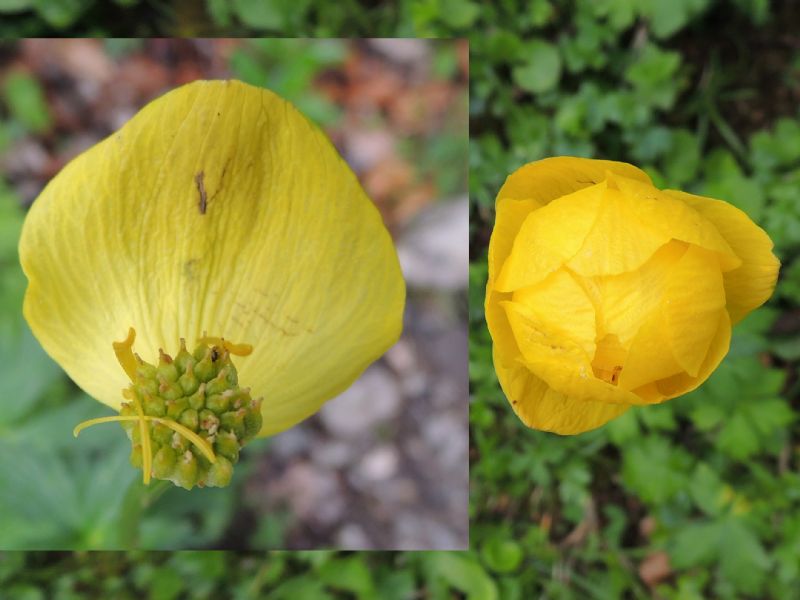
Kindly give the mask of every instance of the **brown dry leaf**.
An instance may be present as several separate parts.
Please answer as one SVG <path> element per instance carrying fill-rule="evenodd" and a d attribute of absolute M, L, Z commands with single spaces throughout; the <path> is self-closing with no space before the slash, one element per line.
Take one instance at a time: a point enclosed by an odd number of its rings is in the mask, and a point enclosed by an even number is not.
<path fill-rule="evenodd" d="M 415 134 L 424 133 L 432 129 L 436 125 L 443 114 L 452 108 L 453 93 L 454 89 L 450 83 L 438 81 L 406 90 L 393 101 L 389 108 L 391 119 L 397 128 L 407 134 Z"/>
<path fill-rule="evenodd" d="M 653 587 L 671 575 L 671 568 L 669 562 L 669 557 L 666 552 L 660 551 L 646 557 L 640 564 L 638 570 L 639 576 L 644 583 L 650 587 Z"/>
<path fill-rule="evenodd" d="M 118 71 L 116 88 L 121 90 L 114 96 L 130 99 L 138 104 L 151 99 L 166 89 L 170 84 L 170 75 L 166 68 L 148 57 L 140 55 L 130 55 L 121 65 Z"/>
<path fill-rule="evenodd" d="M 413 170 L 407 162 L 393 156 L 379 162 L 365 174 L 363 181 L 365 189 L 370 197 L 379 204 L 395 198 L 402 194 L 413 181 Z"/>
<path fill-rule="evenodd" d="M 422 209 L 429 205 L 435 196 L 436 188 L 433 183 L 427 181 L 419 184 L 411 188 L 403 197 L 402 201 L 396 207 L 393 212 L 394 218 L 399 224 L 404 225 L 411 221 Z"/>
<path fill-rule="evenodd" d="M 82 83 L 103 84 L 109 81 L 114 75 L 114 67 L 113 63 L 106 53 L 101 41 L 93 39 L 65 39 L 61 40 L 45 39 L 29 39 L 21 42 L 21 53 L 29 64 L 39 73 L 46 73 L 54 70 L 66 72 L 71 78 Z"/>
<path fill-rule="evenodd" d="M 646 516 L 641 519 L 639 523 L 639 532 L 643 538 L 649 539 L 655 530 L 657 525 L 657 522 L 655 518 L 651 516 Z"/>

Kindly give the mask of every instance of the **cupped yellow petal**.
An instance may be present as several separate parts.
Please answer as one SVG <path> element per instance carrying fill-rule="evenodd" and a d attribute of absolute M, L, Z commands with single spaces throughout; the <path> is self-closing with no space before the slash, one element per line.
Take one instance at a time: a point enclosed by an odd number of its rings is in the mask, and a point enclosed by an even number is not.
<path fill-rule="evenodd" d="M 652 312 L 660 308 L 667 278 L 669 271 L 685 252 L 689 245 L 673 240 L 660 248 L 638 269 L 617 275 L 582 279 L 597 307 L 598 321 L 598 338 L 610 334 L 617 336 L 624 347 L 628 348 L 642 325 Z"/>
<path fill-rule="evenodd" d="M 692 378 L 698 375 L 719 325 L 720 312 L 725 310 L 725 292 L 723 287 L 722 274 L 713 252 L 690 244 L 687 250 L 670 271 L 665 287 L 663 303 L 664 324 L 669 338 L 669 345 L 676 360 Z"/>
<path fill-rule="evenodd" d="M 154 361 L 158 348 L 175 349 L 181 336 L 193 343 L 207 334 L 253 346 L 252 354 L 236 360 L 240 383 L 262 397 L 263 435 L 281 431 L 315 412 L 323 402 L 343 390 L 399 337 L 405 293 L 395 249 L 377 211 L 326 137 L 291 105 L 270 92 L 235 81 L 202 81 L 183 86 L 148 105 L 118 132 L 72 161 L 42 192 L 27 216 L 20 243 L 21 263 L 29 281 L 23 313 L 44 348 L 86 392 L 117 409 L 127 380 L 110 345 L 132 327 L 137 331 L 136 350 L 146 360 Z"/>
<path fill-rule="evenodd" d="M 566 337 L 578 345 L 589 357 L 595 353 L 595 311 L 592 303 L 576 280 L 567 270 L 562 269 L 553 273 L 538 284 L 517 290 L 513 293 L 512 300 L 524 306 L 546 325 L 549 332 L 555 337 Z"/>
<path fill-rule="evenodd" d="M 682 368 L 675 358 L 669 347 L 669 334 L 665 325 L 663 315 L 654 311 L 643 323 L 631 343 L 626 361 L 620 373 L 619 380 L 619 386 L 626 390 L 633 390 L 654 382 L 683 372 Z M 644 398 L 635 403 L 646 403 Z"/>
<path fill-rule="evenodd" d="M 493 352 L 495 367 L 499 382 L 513 409 L 526 426 L 539 430 L 548 431 L 564 435 L 572 435 L 595 429 L 626 412 L 630 406 L 619 403 L 609 403 L 591 399 L 582 400 L 569 397 L 554 390 L 522 364 L 518 363 L 509 366 L 499 359 L 496 345 Z"/>
<path fill-rule="evenodd" d="M 498 199 L 496 203 L 496 212 L 495 223 L 488 250 L 488 284 L 492 285 L 512 249 L 514 241 L 523 223 L 529 214 L 543 205 L 531 200 Z"/>
<path fill-rule="evenodd" d="M 572 157 L 551 157 L 527 164 L 510 174 L 498 194 L 498 201 L 503 198 L 518 199 L 530 199 L 542 205 L 547 204 L 553 200 L 606 180 L 608 173 L 616 174 L 646 183 L 651 185 L 651 180 L 647 174 L 633 165 L 621 162 Z"/>
<path fill-rule="evenodd" d="M 663 235 L 695 245 L 716 252 L 723 272 L 740 267 L 742 262 L 714 224 L 687 204 L 652 186 L 627 177 L 613 176 L 613 183 L 629 200 L 629 208 L 639 221 Z"/>
<path fill-rule="evenodd" d="M 773 253 L 773 243 L 765 231 L 757 225 L 741 210 L 723 201 L 673 190 L 665 190 L 666 193 L 690 206 L 713 224 L 742 261 L 740 268 L 723 273 L 727 302 L 727 307 L 734 325 L 750 312 L 767 301 L 774 291 L 781 262 Z"/>
<path fill-rule="evenodd" d="M 591 364 L 592 358 L 579 344 L 555 330 L 524 305 L 513 301 L 506 301 L 501 303 L 506 312 L 509 323 L 520 351 L 520 357 L 516 360 L 524 365 L 535 375 L 543 380 L 555 391 L 568 397 L 580 400 L 589 400 L 617 404 L 630 404 L 637 403 L 638 399 L 628 391 L 595 377 Z"/>
<path fill-rule="evenodd" d="M 603 191 L 596 218 L 580 249 L 567 263 L 568 267 L 585 276 L 614 275 L 635 270 L 647 261 L 657 249 L 670 241 L 671 236 L 663 230 L 656 228 L 639 218 L 635 205 L 636 201 L 613 187 L 607 187 Z"/>
<path fill-rule="evenodd" d="M 656 382 L 657 389 L 666 398 L 673 398 L 689 392 L 695 389 L 704 382 L 719 365 L 729 350 L 732 330 L 730 318 L 727 311 L 720 311 L 717 329 L 701 367 L 697 376 L 693 377 L 684 372 Z"/>
<path fill-rule="evenodd" d="M 506 292 L 536 284 L 561 266 L 578 252 L 592 228 L 601 206 L 605 182 L 560 198 L 529 214 L 522 225 L 516 237 L 510 254 L 503 265 L 495 284 L 495 290 Z"/>

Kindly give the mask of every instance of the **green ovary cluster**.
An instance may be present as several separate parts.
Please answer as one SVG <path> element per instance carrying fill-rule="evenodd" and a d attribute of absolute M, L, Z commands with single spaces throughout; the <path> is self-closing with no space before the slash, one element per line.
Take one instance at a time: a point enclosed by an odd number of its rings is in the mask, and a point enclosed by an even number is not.
<path fill-rule="evenodd" d="M 124 395 L 129 401 L 122 404 L 120 416 L 138 417 L 137 401 L 145 416 L 155 418 L 146 420 L 152 459 L 151 475 L 157 479 L 168 480 L 186 489 L 196 486 L 221 487 L 228 485 L 241 448 L 260 431 L 262 424 L 261 399 L 252 400 L 248 388 L 239 388 L 237 372 L 225 347 L 200 343 L 191 355 L 187 350 L 182 339 L 181 348 L 174 359 L 161 350 L 158 367 L 148 363 L 137 356 L 136 376 Z M 138 421 L 120 421 L 132 443 L 131 464 L 142 469 L 143 457 L 142 430 Z M 214 462 L 193 441 L 163 423 L 173 421 L 195 433 L 211 447 L 216 458 Z"/>

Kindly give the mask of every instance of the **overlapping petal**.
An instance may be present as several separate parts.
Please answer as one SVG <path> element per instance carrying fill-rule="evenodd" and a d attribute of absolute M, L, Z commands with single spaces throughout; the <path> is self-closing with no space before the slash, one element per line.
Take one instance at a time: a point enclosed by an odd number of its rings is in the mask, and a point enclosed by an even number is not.
<path fill-rule="evenodd" d="M 494 342 L 493 357 L 499 380 L 516 413 L 530 427 L 569 435 L 598 427 L 633 405 L 656 403 L 689 392 L 707 379 L 728 351 L 733 323 L 766 300 L 774 289 L 779 263 L 772 253 L 772 242 L 744 213 L 723 202 L 655 188 L 645 174 L 631 165 L 561 157 L 529 164 L 510 175 L 497 197 L 497 224 L 490 245 L 490 275 L 487 287 L 486 318 Z"/>
<path fill-rule="evenodd" d="M 776 284 L 780 263 L 772 251 L 774 244 L 764 230 L 759 227 L 741 210 L 723 201 L 667 189 L 665 193 L 682 201 L 712 222 L 733 250 L 742 259 L 742 264 L 739 268 L 723 273 L 728 311 L 734 324 L 740 321 L 747 314 L 764 303 L 771 296 Z"/>
<path fill-rule="evenodd" d="M 327 138 L 290 104 L 267 91 L 234 81 L 197 82 L 180 88 L 149 104 L 121 130 L 71 162 L 45 189 L 30 211 L 20 242 L 21 263 L 29 281 L 24 314 L 44 348 L 86 392 L 110 406 L 119 407 L 127 377 L 116 361 L 110 342 L 123 338 L 131 325 L 137 331 L 136 351 L 152 362 L 160 347 L 175 352 L 180 336 L 192 345 L 205 333 L 253 345 L 253 355 L 237 360 L 240 381 L 264 399 L 262 436 L 285 429 L 313 413 L 323 402 L 344 389 L 399 337 L 404 300 L 404 286 L 393 245 L 378 213 Z"/>
<path fill-rule="evenodd" d="M 559 268 L 577 253 L 593 226 L 601 207 L 605 185 L 598 184 L 560 198 L 533 212 L 526 217 L 514 241 L 513 247 L 494 284 L 497 290 L 506 292 L 536 284 L 549 274 Z"/>
<path fill-rule="evenodd" d="M 498 354 L 499 350 L 496 345 L 492 352 L 498 380 L 514 411 L 527 426 L 540 430 L 554 432 L 566 435 L 575 434 L 594 429 L 619 416 L 629 409 L 629 405 L 618 403 L 608 403 L 597 400 L 580 400 L 557 392 L 540 378 L 533 374 L 525 365 L 518 363 L 506 366 Z"/>
<path fill-rule="evenodd" d="M 621 162 L 562 156 L 548 158 L 527 164 L 510 174 L 498 193 L 498 200 L 507 198 L 516 199 L 531 199 L 543 205 L 547 204 L 553 200 L 606 180 L 609 173 L 651 184 L 651 180 L 645 172 L 630 164 Z"/>

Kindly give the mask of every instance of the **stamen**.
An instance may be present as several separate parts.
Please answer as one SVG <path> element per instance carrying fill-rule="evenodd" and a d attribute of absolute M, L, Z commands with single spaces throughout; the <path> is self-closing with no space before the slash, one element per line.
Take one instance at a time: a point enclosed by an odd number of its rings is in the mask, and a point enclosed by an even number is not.
<path fill-rule="evenodd" d="M 73 432 L 76 437 L 86 427 L 113 421 L 138 423 L 138 430 L 125 424 L 126 433 L 133 443 L 131 458 L 134 465 L 142 467 L 144 484 L 148 485 L 153 478 L 170 480 L 187 490 L 196 485 L 225 486 L 230 482 L 232 466 L 229 460 L 238 460 L 238 449 L 262 429 L 260 404 L 251 400 L 249 389 L 239 387 L 236 369 L 230 359 L 231 355 L 246 356 L 253 352 L 251 344 L 235 344 L 217 336 L 210 336 L 204 331 L 193 353 L 188 353 L 184 339 L 180 337 L 180 349 L 174 358 L 159 347 L 157 366 L 144 361 L 133 349 L 137 331 L 130 326 L 126 339 L 112 344 L 119 363 L 132 382 L 121 394 L 129 401 L 123 405 L 119 415 L 88 420 L 76 426 Z M 199 451 L 196 458 L 205 457 L 207 461 L 173 464 L 166 439 L 172 439 L 171 446 L 183 453 L 193 444 Z M 238 446 L 235 453 L 230 448 L 221 454 L 221 463 L 214 449 L 218 436 L 233 436 Z M 194 430 L 202 422 L 204 430 L 198 434 Z M 228 414 L 232 403 L 237 412 Z M 219 420 L 227 415 L 224 425 Z"/>
<path fill-rule="evenodd" d="M 205 335 L 198 340 L 198 343 L 210 345 L 215 345 L 224 347 L 229 353 L 238 356 L 246 356 L 252 353 L 253 347 L 249 344 L 235 344 L 229 341 L 219 337 L 207 336 Z"/>
<path fill-rule="evenodd" d="M 182 425 L 170 419 L 159 417 L 146 416 L 141 417 L 132 415 L 117 415 L 90 419 L 79 424 L 73 429 L 73 434 L 76 438 L 84 429 L 95 425 L 109 422 L 132 421 L 139 421 L 143 418 L 144 420 L 162 424 L 184 437 L 196 446 L 208 459 L 211 463 L 215 463 L 217 459 L 210 444 L 194 432 Z"/>
<path fill-rule="evenodd" d="M 138 414 L 139 420 L 140 434 L 142 447 L 143 485 L 149 485 L 151 476 L 152 460 L 152 450 L 149 429 L 139 398 L 135 398 L 134 403 Z"/>
<path fill-rule="evenodd" d="M 124 341 L 111 343 L 118 361 L 130 379 L 134 382 L 136 374 L 137 361 L 132 349 L 136 334 L 134 328 L 130 327 L 127 337 Z"/>

